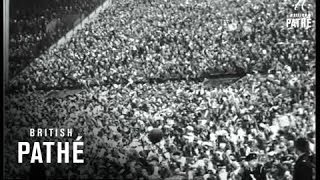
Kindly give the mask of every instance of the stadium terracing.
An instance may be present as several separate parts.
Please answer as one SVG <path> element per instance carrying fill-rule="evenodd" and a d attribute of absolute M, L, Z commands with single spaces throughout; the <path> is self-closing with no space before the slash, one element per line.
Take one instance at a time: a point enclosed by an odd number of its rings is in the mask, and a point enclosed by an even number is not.
<path fill-rule="evenodd" d="M 129 1 L 119 0 L 113 2 L 83 24 L 66 39 L 57 45 L 44 51 L 10 81 L 6 99 L 6 126 L 8 130 L 5 137 L 10 141 L 6 147 L 6 153 L 16 151 L 14 143 L 21 140 L 30 141 L 23 134 L 25 128 L 37 126 L 72 127 L 78 133 L 83 134 L 86 142 L 85 156 L 86 168 L 74 165 L 56 167 L 60 172 L 57 177 L 67 177 L 66 168 L 74 176 L 92 166 L 89 172 L 83 172 L 83 176 L 90 178 L 101 178 L 118 174 L 107 163 L 126 170 L 125 162 L 129 162 L 131 157 L 126 156 L 131 149 L 153 148 L 142 136 L 148 132 L 147 127 L 169 128 L 176 137 L 186 132 L 187 127 L 192 126 L 198 129 L 193 132 L 201 142 L 211 143 L 207 136 L 200 135 L 203 130 L 214 131 L 231 127 L 236 129 L 244 126 L 249 129 L 256 129 L 259 133 L 251 133 L 257 136 L 265 130 L 262 126 L 277 126 L 298 135 L 303 135 L 313 130 L 315 106 L 315 28 L 305 29 L 286 29 L 285 24 L 288 13 L 295 12 L 293 4 L 271 0 L 256 1 L 249 3 L 243 0 L 193 1 L 159 1 L 145 0 Z M 26 171 L 27 164 L 18 165 L 13 157 L 8 155 L 5 160 L 13 164 L 6 169 L 8 177 L 18 176 L 22 178 Z M 314 5 L 308 2 L 305 8 L 314 13 Z M 181 141 L 176 141 L 177 149 L 182 149 L 184 145 Z M 169 141 L 171 135 L 168 131 L 164 138 Z M 286 119 L 286 123 L 281 124 L 278 119 Z M 183 152 L 183 156 L 192 157 L 189 153 Z M 124 141 L 117 145 L 117 137 Z"/>

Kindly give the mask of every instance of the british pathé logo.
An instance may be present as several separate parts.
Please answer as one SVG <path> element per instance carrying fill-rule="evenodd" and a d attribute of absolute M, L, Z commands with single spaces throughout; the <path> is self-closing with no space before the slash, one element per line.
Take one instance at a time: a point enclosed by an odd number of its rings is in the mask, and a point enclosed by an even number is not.
<path fill-rule="evenodd" d="M 287 23 L 286 21 L 287 28 L 291 29 L 296 28 L 303 28 L 307 29 L 311 28 L 312 23 L 312 19 L 311 18 L 312 14 L 305 13 L 293 13 L 295 14 L 290 14 L 287 18 Z"/>
<path fill-rule="evenodd" d="M 295 4 L 294 9 L 295 12 L 290 14 L 287 16 L 286 25 L 288 29 L 301 28 L 308 29 L 312 27 L 312 13 L 306 12 L 305 11 L 305 6 L 306 0 L 300 0 Z"/>
<path fill-rule="evenodd" d="M 81 140 L 83 136 L 78 136 L 74 142 L 69 141 L 61 142 L 56 141 L 44 142 L 32 142 L 34 143 L 26 142 L 18 142 L 18 163 L 23 163 L 24 156 L 30 157 L 31 156 L 30 163 L 52 163 L 52 154 L 55 154 L 56 157 L 55 162 L 62 163 L 70 163 L 70 156 L 72 153 L 72 158 L 71 163 L 84 163 L 84 159 L 79 156 L 83 156 L 83 150 L 84 142 Z M 41 138 L 50 137 L 72 137 L 73 129 L 61 129 L 55 128 L 41 129 L 37 129 L 31 128 L 29 132 L 30 137 L 36 138 L 43 137 Z M 43 156 L 44 153 L 45 159 Z"/>

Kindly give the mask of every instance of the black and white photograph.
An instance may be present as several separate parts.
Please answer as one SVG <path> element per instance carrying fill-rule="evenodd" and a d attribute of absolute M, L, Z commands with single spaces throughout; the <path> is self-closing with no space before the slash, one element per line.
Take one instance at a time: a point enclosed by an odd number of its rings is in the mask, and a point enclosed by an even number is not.
<path fill-rule="evenodd" d="M 316 180 L 316 0 L 310 0 L 17 0 L 3 0 L 3 165 L 4 179 L 51 180 L 57 179 L 154 180 Z"/>

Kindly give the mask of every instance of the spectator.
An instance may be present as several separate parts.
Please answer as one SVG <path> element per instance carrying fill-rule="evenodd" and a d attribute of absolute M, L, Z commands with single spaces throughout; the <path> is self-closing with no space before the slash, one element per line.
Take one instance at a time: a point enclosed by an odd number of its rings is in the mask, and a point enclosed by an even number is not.
<path fill-rule="evenodd" d="M 245 180 L 254 180 L 258 179 L 261 180 L 265 180 L 267 179 L 267 175 L 264 167 L 262 164 L 258 164 L 258 158 L 257 154 L 253 153 L 250 153 L 245 159 L 248 163 L 249 164 L 245 165 L 243 174 L 242 175 L 242 179 Z"/>
<path fill-rule="evenodd" d="M 309 180 L 313 180 L 315 176 L 315 158 L 313 154 L 311 152 L 307 139 L 303 138 L 298 138 L 295 143 L 296 150 L 297 154 L 299 157 L 296 162 L 294 168 L 294 174 L 293 179 L 296 180 L 304 180 L 302 179 Z"/>
<path fill-rule="evenodd" d="M 5 136 L 8 141 L 5 145 L 8 176 L 25 176 L 27 164 L 15 164 L 16 160 L 8 152 L 16 152 L 16 141 L 29 141 L 23 134 L 26 127 L 71 127 L 85 138 L 85 165 L 80 167 L 75 165 L 57 166 L 47 170 L 57 178 L 69 176 L 83 178 L 135 179 L 142 178 L 167 179 L 213 179 L 222 178 L 241 179 L 242 166 L 247 167 L 246 157 L 255 152 L 259 152 L 252 162 L 253 167 L 257 161 L 264 165 L 264 170 L 270 179 L 289 179 L 294 171 L 293 163 L 296 159 L 294 151 L 294 141 L 301 136 L 308 136 L 310 142 L 314 141 L 315 107 L 315 70 L 314 27 L 307 30 L 297 29 L 289 30 L 282 27 L 287 16 L 284 12 L 294 12 L 292 5 L 286 2 L 274 1 L 266 1 L 247 3 L 247 1 L 212 1 L 206 5 L 191 2 L 188 6 L 179 1 L 155 1 L 149 2 L 119 0 L 81 29 L 66 44 L 45 52 L 10 82 L 10 88 L 5 100 L 6 114 L 5 126 L 7 130 Z M 151 143 L 148 135 L 154 129 L 158 129 L 162 135 L 159 142 Z M 24 35 L 18 35 L 19 43 L 23 43 Z M 58 8 L 65 9 L 65 4 Z M 32 41 L 32 36 L 26 39 Z M 313 10 L 313 4 L 309 10 Z"/>

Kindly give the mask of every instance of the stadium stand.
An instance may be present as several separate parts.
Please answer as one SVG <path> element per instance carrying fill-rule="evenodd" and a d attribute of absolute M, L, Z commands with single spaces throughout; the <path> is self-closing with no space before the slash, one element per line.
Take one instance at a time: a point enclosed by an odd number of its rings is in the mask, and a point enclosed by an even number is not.
<path fill-rule="evenodd" d="M 67 164 L 47 166 L 50 179 L 65 177 L 73 178 L 134 179 L 218 179 L 226 176 L 232 180 L 241 179 L 242 170 L 246 168 L 245 156 L 256 152 L 260 163 L 264 164 L 269 179 L 291 179 L 293 172 L 293 165 L 295 160 L 294 141 L 297 137 L 309 135 L 308 139 L 315 148 L 313 135 L 315 128 L 315 28 L 305 29 L 286 29 L 285 25 L 287 13 L 295 12 L 294 5 L 286 1 L 269 0 L 253 1 L 239 0 L 191 1 L 165 0 L 167 1 L 139 0 L 129 1 L 117 0 L 92 21 L 79 30 L 66 44 L 46 52 L 39 56 L 26 68 L 10 81 L 11 90 L 6 97 L 6 123 L 7 131 L 4 137 L 11 143 L 5 146 L 7 153 L 17 151 L 14 143 L 21 140 L 29 141 L 21 127 L 71 127 L 85 138 L 85 165 Z M 229 74 L 229 78 L 238 73 L 241 78 L 226 85 L 205 85 L 204 81 L 217 74 Z M 6 170 L 8 178 L 14 175 L 21 177 L 28 172 L 28 163 L 18 164 L 12 163 Z M 161 141 L 154 145 L 148 137 L 149 132 L 154 128 L 161 129 Z M 305 8 L 310 12 L 314 12 L 315 5 L 308 1 Z M 5 162 L 16 162 L 14 157 L 8 155 Z"/>

